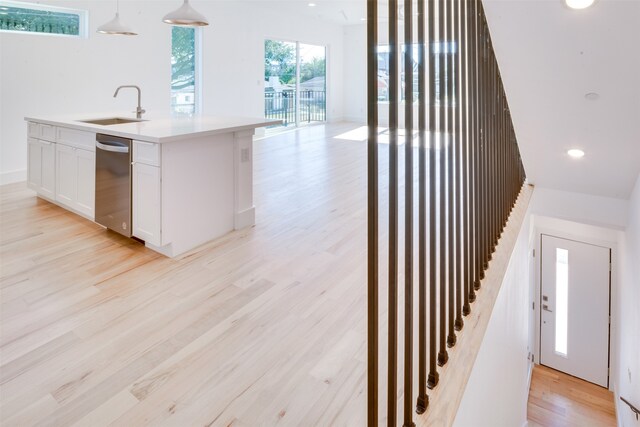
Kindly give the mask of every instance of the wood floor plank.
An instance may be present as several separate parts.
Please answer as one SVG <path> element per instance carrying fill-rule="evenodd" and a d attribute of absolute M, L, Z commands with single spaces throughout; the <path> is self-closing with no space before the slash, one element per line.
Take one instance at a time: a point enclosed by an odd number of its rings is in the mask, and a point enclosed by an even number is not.
<path fill-rule="evenodd" d="M 613 393 L 602 387 L 552 369 L 542 365 L 536 365 L 533 371 L 528 406 L 528 413 L 529 425 L 546 427 L 567 426 L 612 427 L 616 426 L 615 405 L 613 399 Z"/>

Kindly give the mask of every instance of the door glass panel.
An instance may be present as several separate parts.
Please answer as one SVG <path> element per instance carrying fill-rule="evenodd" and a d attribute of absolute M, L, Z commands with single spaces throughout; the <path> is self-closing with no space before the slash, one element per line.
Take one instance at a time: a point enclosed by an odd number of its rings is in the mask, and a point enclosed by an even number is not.
<path fill-rule="evenodd" d="M 326 62 L 325 47 L 304 44 L 300 44 L 300 84 L 299 117 L 300 123 L 310 123 L 316 121 L 326 121 Z"/>
<path fill-rule="evenodd" d="M 555 319 L 555 353 L 567 357 L 568 315 L 568 284 L 569 280 L 568 257 L 568 250 L 564 249 L 556 248 L 556 290 Z"/>
<path fill-rule="evenodd" d="M 296 77 L 296 43 L 276 40 L 265 40 L 265 117 L 269 119 L 278 119 L 283 121 L 282 126 L 295 126 L 295 99 Z"/>

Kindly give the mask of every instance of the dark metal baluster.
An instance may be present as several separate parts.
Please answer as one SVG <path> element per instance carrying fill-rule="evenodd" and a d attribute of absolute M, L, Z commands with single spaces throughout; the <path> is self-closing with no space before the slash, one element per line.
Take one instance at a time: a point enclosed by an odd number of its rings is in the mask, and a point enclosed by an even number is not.
<path fill-rule="evenodd" d="M 447 115 L 447 194 L 448 207 L 447 209 L 448 237 L 448 309 L 448 324 L 447 347 L 454 347 L 456 340 L 454 328 L 455 305 L 455 280 L 454 273 L 456 260 L 454 259 L 455 239 L 454 229 L 455 219 L 454 202 L 456 194 L 455 188 L 456 184 L 454 176 L 454 164 L 456 137 L 454 128 L 455 116 L 453 105 L 454 81 L 452 44 L 453 42 L 453 28 L 452 21 L 454 0 L 447 0 L 446 29 L 446 66 L 447 70 L 446 75 L 447 99 L 446 107 Z"/>
<path fill-rule="evenodd" d="M 416 408 L 418 414 L 424 413 L 429 401 L 426 393 L 427 367 L 426 354 L 427 350 L 426 311 L 427 272 L 426 267 L 427 258 L 426 243 L 427 234 L 426 225 L 427 216 L 426 173 L 426 138 L 426 98 L 425 65 L 425 0 L 418 0 L 418 81 L 419 103 L 418 113 L 419 141 L 419 263 L 419 327 L 418 386 L 418 394 Z"/>
<path fill-rule="evenodd" d="M 428 120 L 429 130 L 429 250 L 429 369 L 427 388 L 433 388 L 438 384 L 439 376 L 436 365 L 436 354 L 438 338 L 437 333 L 437 318 L 436 289 L 438 285 L 436 272 L 437 264 L 436 230 L 437 226 L 436 207 L 436 185 L 438 176 L 436 174 L 436 156 L 439 139 L 435 134 L 439 130 L 436 118 L 436 60 L 438 54 L 436 48 L 436 34 L 435 1 L 427 1 L 428 33 L 429 77 L 429 116 Z"/>
<path fill-rule="evenodd" d="M 480 66 L 480 110 L 481 118 L 480 122 L 481 128 L 481 139 L 480 137 L 481 149 L 480 153 L 481 157 L 480 176 L 481 193 L 480 197 L 481 207 L 481 214 L 480 221 L 481 229 L 482 255 L 481 259 L 482 263 L 480 273 L 481 281 L 485 276 L 485 271 L 488 267 L 488 230 L 487 201 L 488 197 L 487 184 L 487 112 L 487 97 L 486 40 L 481 18 L 481 2 L 478 2 L 478 22 L 479 28 L 481 61 Z M 481 286 L 479 281 L 478 286 Z"/>
<path fill-rule="evenodd" d="M 480 208 L 481 204 L 480 159 L 480 114 L 479 65 L 479 52 L 477 22 L 477 4 L 478 0 L 471 0 L 470 26 L 472 61 L 472 82 L 473 88 L 472 115 L 473 125 L 472 129 L 473 139 L 472 143 L 473 149 L 473 185 L 474 189 L 473 202 L 473 232 L 474 240 L 473 244 L 474 254 L 474 278 L 473 285 L 469 291 L 469 298 L 472 303 L 476 300 L 475 290 L 480 288 L 480 276 L 482 268 L 481 253 L 481 245 Z"/>
<path fill-rule="evenodd" d="M 439 173 L 440 190 L 439 192 L 440 208 L 440 248 L 439 252 L 440 262 L 440 320 L 439 325 L 440 331 L 438 361 L 438 366 L 442 366 L 448 361 L 448 354 L 446 349 L 447 303 L 447 283 L 446 266 L 447 250 L 446 233 L 447 229 L 446 214 L 446 147 L 447 143 L 445 134 L 446 130 L 445 124 L 446 112 L 446 72 L 445 68 L 446 60 L 445 18 L 446 14 L 446 0 L 439 0 L 438 25 L 439 29 L 438 48 L 439 55 L 438 58 L 439 71 L 438 75 L 439 87 Z"/>
<path fill-rule="evenodd" d="M 398 209 L 398 97 L 398 63 L 397 12 L 397 0 L 389 0 L 389 7 L 389 135 L 390 141 L 389 164 L 389 277 L 389 301 L 388 322 L 389 326 L 388 345 L 388 379 L 387 402 L 387 423 L 389 427 L 397 427 L 397 388 L 398 314 Z"/>
<path fill-rule="evenodd" d="M 468 0 L 462 0 L 461 17 L 461 26 L 462 34 L 461 39 L 462 61 L 462 126 L 463 148 L 463 188 L 464 208 L 463 213 L 464 235 L 464 251 L 465 255 L 463 293 L 464 303 L 462 311 L 465 316 L 470 314 L 470 304 L 469 295 L 470 289 L 473 289 L 473 252 L 472 248 L 473 242 L 471 223 L 473 217 L 472 212 L 472 186 L 469 181 L 472 175 L 472 170 L 470 137 L 471 123 L 469 89 L 470 91 L 470 69 L 469 64 L 470 56 L 469 51 L 468 28 L 469 23 L 468 18 Z"/>
<path fill-rule="evenodd" d="M 467 231 L 462 229 L 463 225 L 462 217 L 463 205 L 466 201 L 463 189 L 465 176 L 464 166 L 462 160 L 463 152 L 464 148 L 463 141 L 464 136 L 461 131 L 462 115 L 462 92 L 461 87 L 462 83 L 461 34 L 460 32 L 461 0 L 454 0 L 453 31 L 456 46 L 455 55 L 454 79 L 455 87 L 455 123 L 454 127 L 456 135 L 456 154 L 455 158 L 456 182 L 455 190 L 456 212 L 456 271 L 455 275 L 456 279 L 456 313 L 454 327 L 456 331 L 461 330 L 463 325 L 462 312 L 462 296 L 464 256 L 464 242 L 463 235 Z"/>
<path fill-rule="evenodd" d="M 377 128 L 378 124 L 377 75 L 378 62 L 377 57 L 377 0 L 367 0 L 367 116 L 368 132 L 367 155 L 367 190 L 368 212 L 367 224 L 368 234 L 367 263 L 368 267 L 367 300 L 367 353 L 367 422 L 369 427 L 377 426 L 378 408 L 378 147 Z"/>
<path fill-rule="evenodd" d="M 405 316 L 404 357 L 404 427 L 414 426 L 412 419 L 413 413 L 413 398 L 412 394 L 413 376 L 413 141 L 413 57 L 412 0 L 404 2 L 404 17 L 411 17 L 404 20 L 404 35 L 405 51 L 404 55 L 405 75 L 405 213 L 405 303 L 404 312 Z"/>

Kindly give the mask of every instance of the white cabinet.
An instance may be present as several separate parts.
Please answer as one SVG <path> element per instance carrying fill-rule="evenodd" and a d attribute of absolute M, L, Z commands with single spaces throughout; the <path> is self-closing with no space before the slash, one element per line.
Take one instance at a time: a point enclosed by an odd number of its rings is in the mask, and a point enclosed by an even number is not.
<path fill-rule="evenodd" d="M 61 144 L 56 144 L 56 183 L 57 183 L 55 200 L 60 203 L 92 219 L 94 218 L 95 210 L 95 153 L 91 151 Z"/>
<path fill-rule="evenodd" d="M 57 184 L 56 195 L 56 201 L 69 207 L 74 208 L 76 196 L 76 160 L 75 149 L 59 143 L 56 147 L 56 180 Z"/>
<path fill-rule="evenodd" d="M 28 138 L 28 186 L 42 196 L 53 200 L 55 196 L 55 144 L 49 141 Z"/>
<path fill-rule="evenodd" d="M 28 187 L 35 191 L 39 191 L 41 183 L 41 166 L 42 160 L 41 145 L 39 141 L 35 139 L 29 138 L 28 141 L 28 181 Z"/>
<path fill-rule="evenodd" d="M 76 152 L 77 178 L 77 187 L 76 210 L 84 214 L 93 219 L 95 216 L 95 152 L 78 148 Z"/>
<path fill-rule="evenodd" d="M 161 180 L 160 167 L 135 162 L 133 166 L 133 235 L 143 240 L 147 243 L 157 246 L 162 246 L 161 231 Z"/>

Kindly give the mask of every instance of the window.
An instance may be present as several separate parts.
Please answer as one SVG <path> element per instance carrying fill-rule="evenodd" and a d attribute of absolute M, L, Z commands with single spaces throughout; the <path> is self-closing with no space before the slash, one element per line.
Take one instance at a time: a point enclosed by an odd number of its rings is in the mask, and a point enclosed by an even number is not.
<path fill-rule="evenodd" d="M 568 250 L 557 248 L 556 251 L 556 303 L 555 308 L 556 312 L 555 323 L 555 352 L 560 355 L 565 357 L 567 356 L 568 318 L 569 275 L 568 266 Z"/>
<path fill-rule="evenodd" d="M 28 33 L 87 38 L 87 11 L 77 10 L 30 3 L 7 1 L 0 1 L 0 31 L 7 32 Z"/>
<path fill-rule="evenodd" d="M 282 120 L 282 126 L 299 126 L 326 120 L 326 58 L 327 52 L 325 46 L 305 44 L 300 42 L 291 42 L 267 39 L 264 46 L 265 76 L 265 86 L 264 97 L 266 118 Z"/>
<path fill-rule="evenodd" d="M 198 49 L 196 45 L 196 28 L 172 26 L 172 33 L 171 79 L 171 111 L 174 116 L 190 117 L 197 113 L 196 76 L 197 65 L 196 65 Z"/>

